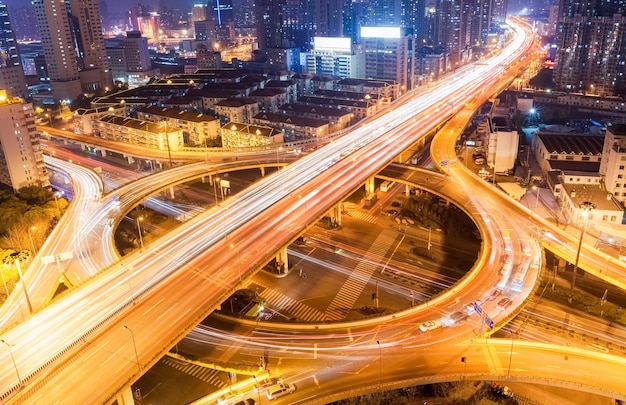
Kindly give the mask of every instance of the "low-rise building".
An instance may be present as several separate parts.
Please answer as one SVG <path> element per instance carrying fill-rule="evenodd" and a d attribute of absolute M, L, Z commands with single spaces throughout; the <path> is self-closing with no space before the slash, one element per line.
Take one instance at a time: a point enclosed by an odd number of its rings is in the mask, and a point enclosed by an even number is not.
<path fill-rule="evenodd" d="M 158 123 L 131 118 L 112 115 L 106 115 L 101 118 L 98 123 L 98 135 L 103 138 L 118 142 L 123 142 L 166 151 L 170 150 L 175 152 L 185 145 L 184 144 L 182 129 L 169 125 L 165 122 Z"/>
<path fill-rule="evenodd" d="M 596 163 L 593 170 L 598 170 L 597 164 L 602 160 L 602 147 L 605 137 L 589 134 L 552 133 L 542 132 L 536 132 L 533 137 L 532 144 L 532 148 L 535 157 L 543 172 L 548 172 L 555 169 L 554 165 L 560 161 L 590 163 Z"/>
<path fill-rule="evenodd" d="M 354 113 L 347 109 L 341 108 L 335 108 L 318 106 L 297 103 L 293 103 L 279 106 L 279 111 L 283 114 L 293 116 L 318 119 L 327 121 L 329 125 L 329 133 L 333 133 L 341 130 L 351 125 L 357 121 Z"/>
<path fill-rule="evenodd" d="M 223 123 L 229 122 L 246 123 L 250 123 L 252 118 L 259 113 L 259 103 L 254 99 L 240 97 L 242 98 L 230 98 L 219 102 L 215 104 L 215 113 L 221 118 Z"/>
<path fill-rule="evenodd" d="M 266 83 L 265 84 L 264 88 L 269 89 L 278 89 L 283 90 L 286 94 L 287 99 L 286 102 L 291 103 L 296 102 L 298 95 L 298 87 L 295 81 L 287 80 L 285 81 L 281 80 L 271 80 Z"/>
<path fill-rule="evenodd" d="M 280 106 L 287 102 L 287 93 L 283 89 L 275 88 L 266 88 L 260 89 L 251 92 L 249 98 L 256 100 L 259 104 L 259 112 L 276 112 Z"/>
<path fill-rule="evenodd" d="M 225 149 L 232 149 L 267 146 L 273 144 L 278 144 L 283 142 L 283 133 L 271 127 L 260 125 L 253 125 L 244 123 L 230 122 L 221 128 L 222 144 Z"/>
<path fill-rule="evenodd" d="M 329 134 L 329 121 L 312 118 L 293 116 L 277 113 L 261 113 L 253 117 L 253 123 L 260 125 L 269 126 L 281 131 L 284 135 L 284 141 L 290 141 L 314 138 L 319 138 Z"/>
<path fill-rule="evenodd" d="M 168 108 L 153 106 L 149 106 L 138 110 L 137 113 L 139 119 L 154 122 L 167 122 L 167 126 L 179 127 L 182 131 L 185 145 L 190 146 L 206 146 L 217 138 L 220 134 L 220 130 L 219 119 L 215 116 L 208 114 L 189 112 L 177 109 Z"/>
<path fill-rule="evenodd" d="M 354 114 L 353 121 L 354 122 L 358 121 L 366 117 L 374 114 L 383 104 L 375 104 L 366 98 L 364 101 L 358 100 L 352 100 L 341 98 L 333 98 L 313 95 L 311 96 L 307 96 L 301 97 L 298 103 L 301 104 L 313 106 L 341 108 L 349 111 Z"/>
<path fill-rule="evenodd" d="M 80 108 L 73 112 L 73 120 L 74 132 L 79 134 L 90 135 L 97 133 L 97 125 L 98 121 L 102 116 L 109 115 L 113 115 L 126 116 L 127 110 L 125 105 L 120 104 L 116 105 L 112 105 L 107 107 L 89 108 L 90 109 Z"/>
<path fill-rule="evenodd" d="M 335 90 L 358 92 L 369 94 L 377 94 L 379 97 L 379 101 L 385 101 L 388 103 L 397 98 L 400 94 L 402 90 L 402 86 L 397 82 L 393 80 L 373 79 L 347 78 L 335 82 Z"/>

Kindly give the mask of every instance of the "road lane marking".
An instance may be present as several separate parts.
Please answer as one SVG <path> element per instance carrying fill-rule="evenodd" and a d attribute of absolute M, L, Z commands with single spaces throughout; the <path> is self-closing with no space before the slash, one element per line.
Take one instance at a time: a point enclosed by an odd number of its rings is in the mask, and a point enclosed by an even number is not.
<path fill-rule="evenodd" d="M 317 359 L 318 358 L 317 355 L 317 345 L 318 347 L 317 343 L 314 344 L 313 355 L 313 359 Z"/>
<path fill-rule="evenodd" d="M 181 314 L 180 315 L 175 321 L 176 322 L 180 320 L 182 318 L 189 312 L 191 311 L 191 308 L 187 308 L 187 310 L 186 310 Z"/>
<path fill-rule="evenodd" d="M 142 315 L 146 315 L 147 314 L 153 309 L 161 303 L 161 302 L 165 299 L 163 298 L 160 300 L 152 306 L 145 311 Z"/>
<path fill-rule="evenodd" d="M 159 320 L 169 312 L 177 306 L 177 303 L 174 303 L 174 304 L 161 313 L 156 319 L 157 320 Z"/>
<path fill-rule="evenodd" d="M 318 380 L 316 376 L 317 375 L 313 375 L 313 379 L 317 387 L 320 388 L 320 385 Z"/>
<path fill-rule="evenodd" d="M 352 335 L 350 327 L 349 329 L 348 327 L 347 332 L 349 339 L 349 341 L 352 342 L 354 341 L 353 335 Z"/>
<path fill-rule="evenodd" d="M 125 346 L 126 345 L 122 346 L 115 352 L 111 354 L 108 358 L 101 362 L 99 366 L 100 368 L 106 363 L 110 360 L 118 355 L 118 353 L 124 350 Z"/>
<path fill-rule="evenodd" d="M 85 357 L 83 358 L 83 362 L 87 361 L 88 360 L 110 342 L 110 340 L 106 340 L 108 341 L 103 342 L 103 344 L 99 345 L 93 349 L 91 353 Z"/>

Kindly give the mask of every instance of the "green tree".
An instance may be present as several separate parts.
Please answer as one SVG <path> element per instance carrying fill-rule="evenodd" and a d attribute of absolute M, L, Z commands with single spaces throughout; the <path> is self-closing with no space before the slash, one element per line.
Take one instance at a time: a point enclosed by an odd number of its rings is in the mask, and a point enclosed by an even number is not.
<path fill-rule="evenodd" d="M 30 205 L 44 205 L 51 197 L 51 193 L 47 189 L 37 186 L 30 186 L 26 187 L 23 187 L 18 190 L 17 194 L 19 198 L 26 201 Z"/>

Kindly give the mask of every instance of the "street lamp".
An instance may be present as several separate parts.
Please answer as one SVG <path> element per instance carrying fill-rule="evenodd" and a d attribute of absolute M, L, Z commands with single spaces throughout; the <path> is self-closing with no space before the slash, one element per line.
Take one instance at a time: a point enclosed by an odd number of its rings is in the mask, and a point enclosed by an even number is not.
<path fill-rule="evenodd" d="M 280 147 L 276 149 L 277 165 L 281 164 L 280 163 L 279 156 L 279 151 L 282 151 L 282 147 Z"/>
<path fill-rule="evenodd" d="M 30 240 L 31 246 L 33 250 L 33 254 L 36 255 L 37 253 L 37 251 L 34 244 L 32 236 L 30 231 L 32 230 L 36 230 L 37 228 L 34 226 L 27 228 L 28 235 Z"/>
<path fill-rule="evenodd" d="M 131 333 L 131 337 L 133 345 L 135 356 L 139 371 L 141 371 L 141 366 L 139 361 L 137 349 L 134 335 L 133 330 L 128 327 L 125 325 L 124 324 L 123 329 L 127 330 Z"/>
<path fill-rule="evenodd" d="M 136 223 L 137 223 L 140 245 L 143 250 L 144 246 L 142 235 L 142 232 L 140 224 L 140 222 L 144 220 L 143 216 L 140 216 L 136 218 Z"/>
<path fill-rule="evenodd" d="M 379 363 L 378 382 L 378 388 L 380 391 L 381 385 L 380 387 L 381 381 L 380 382 L 381 378 L 382 358 L 382 352 L 379 340 L 376 340 L 377 346 L 378 344 L 379 354 Z"/>
<path fill-rule="evenodd" d="M 56 207 L 60 214 L 60 208 L 58 202 L 58 198 L 62 196 L 64 193 L 64 191 L 59 191 L 54 193 L 53 194 L 53 195 L 55 202 Z"/>
<path fill-rule="evenodd" d="M 536 195 L 536 199 L 534 211 L 536 212 L 537 211 L 540 194 L 539 193 L 539 189 L 538 187 L 533 185 L 532 188 L 535 191 Z"/>
<path fill-rule="evenodd" d="M 169 134 L 167 130 L 167 121 L 163 121 L 164 134 L 165 136 L 168 153 L 170 168 L 172 168 L 173 167 L 172 162 L 171 152 L 169 138 Z"/>
<path fill-rule="evenodd" d="M 16 266 L 20 279 L 21 283 L 25 296 L 26 301 L 30 312 L 28 313 L 32 314 L 33 310 L 31 302 L 28 293 L 22 271 L 20 263 L 20 259 L 16 258 L 12 261 Z M 10 255 L 9 258 L 11 257 Z M 6 266 L 6 261 L 5 264 Z"/>
<path fill-rule="evenodd" d="M 216 206 L 218 205 L 217 190 L 217 183 L 221 182 L 219 177 L 216 177 L 214 180 L 213 184 L 214 186 L 214 190 L 215 202 Z M 220 187 L 221 189 L 221 184 Z"/>
<path fill-rule="evenodd" d="M 19 383 L 20 387 L 22 385 L 22 381 L 13 355 L 13 350 L 12 352 L 11 346 L 15 346 L 11 344 L 2 339 L 0 342 L 4 343 L 8 348 L 9 350 L 10 356 L 12 361 L 18 378 Z"/>
<path fill-rule="evenodd" d="M 591 210 L 595 208 L 595 205 L 591 202 L 586 201 L 586 202 L 581 203 L 580 207 L 584 221 L 581 231 L 580 239 L 578 244 L 575 262 L 572 278 L 571 286 L 570 291 L 568 298 L 568 303 L 572 303 L 573 297 L 573 293 L 575 285 L 580 254 L 583 241 L 585 234 L 588 221 L 589 213 Z"/>

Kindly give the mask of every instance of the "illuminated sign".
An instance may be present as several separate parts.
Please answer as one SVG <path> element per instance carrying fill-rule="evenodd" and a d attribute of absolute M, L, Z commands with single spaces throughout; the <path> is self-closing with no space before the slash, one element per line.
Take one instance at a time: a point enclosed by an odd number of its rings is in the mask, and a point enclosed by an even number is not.
<path fill-rule="evenodd" d="M 390 38 L 394 39 L 401 38 L 401 27 L 361 27 L 361 38 Z"/>
<path fill-rule="evenodd" d="M 314 50 L 319 51 L 323 51 L 342 52 L 351 53 L 351 39 L 342 37 L 314 37 Z"/>

